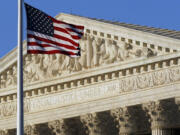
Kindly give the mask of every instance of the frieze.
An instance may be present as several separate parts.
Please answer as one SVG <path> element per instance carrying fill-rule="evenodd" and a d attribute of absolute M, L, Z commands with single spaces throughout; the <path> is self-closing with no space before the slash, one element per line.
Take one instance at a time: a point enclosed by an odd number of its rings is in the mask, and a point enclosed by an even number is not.
<path fill-rule="evenodd" d="M 45 96 L 41 96 L 28 98 L 25 99 L 25 111 L 26 113 L 31 112 L 37 112 L 43 110 L 55 108 L 57 107 L 70 105 L 88 101 L 92 101 L 97 99 L 106 98 L 112 96 L 123 94 L 125 93 L 143 89 L 152 88 L 158 86 L 169 85 L 167 84 L 174 83 L 180 81 L 180 67 L 178 66 L 174 66 L 174 67 L 162 69 L 157 71 L 151 72 L 142 73 L 138 75 L 128 76 L 129 77 L 124 77 L 101 83 L 97 83 L 93 85 L 86 86 L 58 93 L 50 94 Z M 16 103 L 14 100 L 13 102 L 1 103 L 0 106 L 0 115 L 1 117 L 5 117 L 16 114 Z"/>
<path fill-rule="evenodd" d="M 0 118 L 4 117 L 13 116 L 11 115 L 16 115 L 17 111 L 17 102 L 15 101 L 8 101 L 10 102 L 1 103 L 0 106 Z M 29 112 L 29 104 L 30 104 L 28 99 L 27 98 L 24 102 L 24 111 L 25 113 Z"/>

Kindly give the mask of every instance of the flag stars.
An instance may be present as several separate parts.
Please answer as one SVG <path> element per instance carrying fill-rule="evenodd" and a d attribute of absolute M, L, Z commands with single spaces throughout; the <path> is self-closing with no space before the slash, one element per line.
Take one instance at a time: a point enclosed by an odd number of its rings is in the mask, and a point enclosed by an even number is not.
<path fill-rule="evenodd" d="M 54 29 L 52 20 L 44 13 L 32 7 L 28 7 L 27 10 L 28 25 L 28 29 L 41 33 L 51 36 L 53 36 L 54 32 Z"/>

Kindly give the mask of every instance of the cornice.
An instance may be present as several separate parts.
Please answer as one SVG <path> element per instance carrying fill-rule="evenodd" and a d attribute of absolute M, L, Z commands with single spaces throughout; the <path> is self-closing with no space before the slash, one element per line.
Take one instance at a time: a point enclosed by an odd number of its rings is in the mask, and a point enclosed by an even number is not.
<path fill-rule="evenodd" d="M 146 43 L 148 47 L 152 48 L 151 47 L 151 45 L 156 48 L 160 47 L 162 49 L 169 49 L 171 53 L 172 52 L 175 51 L 175 52 L 180 50 L 180 40 L 175 39 L 153 34 L 132 29 L 124 27 L 106 23 L 91 19 L 83 17 L 71 15 L 69 14 L 60 13 L 62 14 L 57 15 L 56 18 L 59 19 L 66 21 L 70 23 L 80 24 L 85 26 L 85 33 L 92 35 L 98 36 L 102 38 L 105 38 L 117 41 L 120 40 L 124 39 L 128 43 L 130 39 L 133 43 L 134 44 L 136 44 L 136 41 L 140 42 L 141 46 L 143 46 L 143 43 Z M 13 64 L 16 63 L 17 59 L 17 47 L 10 52 L 2 58 L 0 60 L 0 73 L 2 73 L 2 72 Z M 25 56 L 26 52 L 26 41 L 24 41 L 23 44 L 24 50 L 23 48 L 23 53 Z M 100 33 L 104 33 L 105 34 L 104 37 L 101 37 Z"/>
<path fill-rule="evenodd" d="M 56 18 L 61 20 L 64 21 L 71 23 L 84 25 L 86 30 L 87 29 L 95 30 L 111 34 L 116 35 L 123 37 L 132 39 L 140 41 L 142 41 L 144 40 L 151 44 L 155 44 L 159 45 L 161 44 L 165 47 L 169 47 L 173 49 L 180 49 L 180 40 L 168 37 L 155 34 L 150 33 L 137 30 L 121 26 L 103 22 L 91 19 L 84 17 L 77 16 L 69 14 L 62 13 L 58 15 L 57 14 Z"/>
<path fill-rule="evenodd" d="M 6 55 L 0 59 L 0 73 L 2 73 L 5 69 L 9 67 L 17 61 L 17 47 L 16 47 Z M 26 39 L 23 43 L 23 55 L 27 54 Z"/>

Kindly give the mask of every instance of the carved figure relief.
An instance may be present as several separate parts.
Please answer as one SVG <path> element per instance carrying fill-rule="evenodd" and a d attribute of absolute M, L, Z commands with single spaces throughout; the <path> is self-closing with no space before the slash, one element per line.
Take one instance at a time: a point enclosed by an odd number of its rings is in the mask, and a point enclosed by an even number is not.
<path fill-rule="evenodd" d="M 102 45 L 105 45 L 103 44 L 104 40 L 96 37 L 94 37 L 92 42 L 93 50 L 93 59 L 92 64 L 95 68 L 96 67 L 100 65 L 100 58 L 101 54 L 102 54 L 100 49 Z"/>
<path fill-rule="evenodd" d="M 13 71 L 12 70 L 8 70 L 10 71 L 7 71 L 6 87 L 7 86 L 15 85 L 16 84 L 16 80 L 13 75 Z"/>
<path fill-rule="evenodd" d="M 132 57 L 130 56 L 133 56 L 134 55 L 135 57 L 134 52 L 132 52 L 133 47 L 131 47 L 133 46 L 128 43 L 122 42 L 121 41 L 119 45 L 118 43 L 118 53 L 117 57 L 119 61 L 123 61 L 128 59 Z"/>
<path fill-rule="evenodd" d="M 109 41 L 105 41 L 105 54 L 103 58 L 103 60 L 105 64 L 109 64 L 115 62 L 115 61 L 117 57 L 118 51 L 117 52 L 118 48 L 114 43 L 112 40 L 107 40 Z"/>
<path fill-rule="evenodd" d="M 1 75 L 0 77 L 1 81 L 0 79 L 1 86 L 0 84 L 1 88 L 6 88 L 6 76 L 5 75 Z"/>
<path fill-rule="evenodd" d="M 151 49 L 146 47 L 141 48 L 133 45 L 132 44 L 120 41 L 116 41 L 109 39 L 102 38 L 88 34 L 85 34 L 81 40 L 80 39 L 81 57 L 77 58 L 71 58 L 67 56 L 58 54 L 50 55 L 26 55 L 24 61 L 24 82 L 27 83 L 33 82 L 46 79 L 49 78 L 58 77 L 64 74 L 85 70 L 89 68 L 98 67 L 102 65 L 105 65 L 117 62 L 119 62 L 138 57 L 149 57 L 157 55 L 157 53 Z M 0 88 L 4 88 L 12 86 L 15 86 L 17 82 L 16 76 L 17 72 L 17 69 L 15 65 L 10 69 L 8 70 L 4 73 L 0 75 Z"/>
<path fill-rule="evenodd" d="M 87 87 L 87 92 L 86 90 L 84 94 L 81 90 L 80 93 L 76 93 L 75 96 L 72 92 L 71 98 L 64 98 L 63 95 L 59 97 L 58 95 L 55 99 L 65 99 L 63 100 L 55 100 L 54 101 L 55 97 L 46 99 L 47 98 L 37 99 L 25 99 L 25 104 L 24 109 L 25 113 L 30 112 L 34 110 L 38 111 L 48 107 L 47 106 L 52 107 L 50 106 L 55 104 L 53 103 L 57 103 L 57 105 L 61 105 L 70 104 L 69 101 L 73 103 L 78 103 L 82 101 L 86 101 L 87 100 L 82 100 L 85 96 L 88 101 L 91 99 L 97 99 L 97 97 L 102 98 L 100 97 L 115 95 L 113 94 L 123 93 L 154 87 L 162 85 L 168 85 L 175 82 L 180 81 L 180 67 L 176 66 L 177 67 L 173 67 L 151 72 L 149 72 L 141 74 L 129 76 L 120 78 L 114 82 L 110 85 L 105 83 L 106 84 L 100 85 L 99 84 L 98 89 L 93 87 Z M 0 106 L 0 117 L 5 117 L 13 115 L 17 114 L 16 113 L 16 102 L 7 102 L 5 103 L 1 103 Z M 83 117 L 86 119 L 90 121 L 92 119 L 88 119 L 94 115 L 87 116 L 89 115 Z M 109 87 L 112 90 L 104 90 Z M 156 79 L 160 78 L 160 80 Z M 103 89 L 102 90 L 102 91 L 99 90 Z M 64 95 L 64 96 L 68 97 L 65 95 Z M 61 102 L 56 102 L 59 101 Z"/>
<path fill-rule="evenodd" d="M 38 76 L 39 72 L 39 64 L 40 60 L 38 56 L 39 55 L 34 55 L 27 57 L 27 58 L 25 62 L 24 68 L 25 80 L 25 81 L 30 82 L 36 81 L 39 80 L 39 74 Z"/>
<path fill-rule="evenodd" d="M 17 107 L 16 106 L 17 103 L 15 102 L 7 102 L 9 103 L 4 104 L 6 103 L 0 105 L 0 116 L 3 117 L 10 116 L 16 114 Z"/>
<path fill-rule="evenodd" d="M 81 53 L 81 58 L 80 56 L 79 60 L 80 65 L 81 63 L 82 69 L 87 69 L 87 38 L 88 37 L 84 36 L 83 37 L 80 41 Z"/>

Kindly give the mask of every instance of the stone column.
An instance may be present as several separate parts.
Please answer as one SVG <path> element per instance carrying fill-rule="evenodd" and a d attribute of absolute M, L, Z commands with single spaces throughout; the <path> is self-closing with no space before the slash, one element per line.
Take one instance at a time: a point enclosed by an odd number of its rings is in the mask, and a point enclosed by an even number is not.
<path fill-rule="evenodd" d="M 56 120 L 48 123 L 48 127 L 52 130 L 53 133 L 55 133 L 55 135 L 67 135 L 68 128 L 67 127 L 63 119 L 61 120 Z"/>
<path fill-rule="evenodd" d="M 170 131 L 166 128 L 168 128 L 167 123 L 166 113 L 164 107 L 160 101 L 155 101 L 157 102 L 151 102 L 143 105 L 144 111 L 145 109 L 150 118 L 151 125 L 152 135 L 170 135 Z"/>
<path fill-rule="evenodd" d="M 129 112 L 127 107 L 123 107 L 125 108 L 119 108 L 112 110 L 111 109 L 111 114 L 112 116 L 118 124 L 117 127 L 118 129 L 119 127 L 119 135 L 131 135 L 133 133 L 134 129 L 133 124 L 130 113 Z"/>
<path fill-rule="evenodd" d="M 100 122 L 98 118 L 96 113 L 91 113 L 93 114 L 88 114 L 80 116 L 80 119 L 83 124 L 84 128 L 85 126 L 86 134 L 91 135 L 101 135 L 101 130 L 99 126 Z"/>
<path fill-rule="evenodd" d="M 39 131 L 38 131 L 36 126 L 34 125 L 27 125 L 26 127 L 25 125 L 24 131 L 25 135 L 40 135 Z"/>

